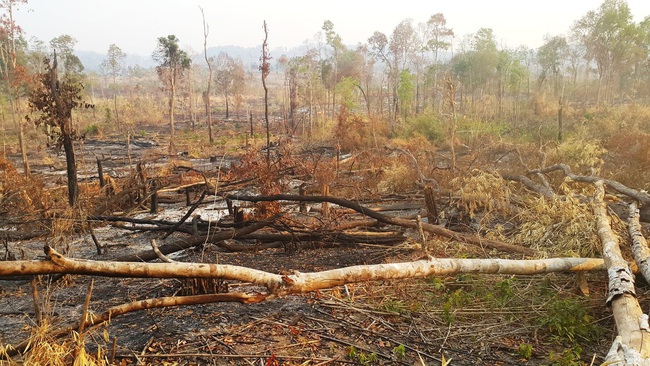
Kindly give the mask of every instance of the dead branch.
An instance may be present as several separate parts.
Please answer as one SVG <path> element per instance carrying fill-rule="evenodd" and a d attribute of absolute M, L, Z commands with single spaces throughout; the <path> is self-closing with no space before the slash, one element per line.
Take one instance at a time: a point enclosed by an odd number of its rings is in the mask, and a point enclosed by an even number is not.
<path fill-rule="evenodd" d="M 419 180 L 418 184 L 423 187 L 427 185 L 432 185 L 438 188 L 440 187 L 438 183 L 435 179 L 427 178 L 421 170 L 417 160 L 412 153 L 404 149 L 397 147 L 393 147 L 391 148 L 387 147 L 388 150 L 397 151 L 402 154 L 408 157 L 411 161 L 418 175 Z"/>
<path fill-rule="evenodd" d="M 253 202 L 274 201 L 284 200 L 288 201 L 311 202 L 328 202 L 336 204 L 340 206 L 349 208 L 384 223 L 415 229 L 417 229 L 417 222 L 409 220 L 387 216 L 370 209 L 350 200 L 329 196 L 302 196 L 298 195 L 282 194 L 266 196 L 252 196 L 231 194 L 227 194 L 226 198 L 237 200 Z M 481 247 L 486 247 L 500 250 L 528 255 L 534 255 L 538 252 L 529 248 L 493 240 L 485 239 L 475 235 L 464 234 L 447 229 L 443 227 L 427 223 L 422 223 L 423 230 L 434 234 Z"/>
<path fill-rule="evenodd" d="M 137 311 L 158 308 L 193 305 L 222 302 L 237 302 L 247 304 L 260 302 L 264 300 L 266 296 L 259 294 L 229 293 L 225 294 L 211 294 L 154 298 L 136 301 L 112 307 L 100 314 L 84 317 L 85 321 L 81 323 L 77 322 L 71 323 L 52 331 L 47 335 L 56 340 L 63 337 L 78 329 L 87 328 L 107 322 L 118 316 Z M 20 353 L 24 352 L 32 340 L 28 339 L 19 344 L 14 348 L 6 352 L 8 357 L 12 357 Z"/>
<path fill-rule="evenodd" d="M 315 231 L 308 233 L 254 233 L 242 236 L 241 239 L 254 239 L 266 242 L 274 242 L 278 241 L 283 242 L 295 241 L 310 242 L 323 242 L 347 244 L 365 243 L 391 245 L 402 243 L 407 239 L 401 233 L 393 232 L 350 232 L 346 233 L 342 232 L 326 231 Z"/>
<path fill-rule="evenodd" d="M 528 174 L 535 174 L 539 173 L 544 174 L 555 171 L 561 171 L 568 177 L 575 181 L 594 184 L 599 181 L 603 181 L 603 184 L 618 192 L 636 200 L 644 204 L 650 205 L 650 194 L 630 188 L 617 181 L 602 178 L 595 176 L 586 176 L 573 174 L 569 166 L 565 164 L 557 164 L 546 168 L 529 171 Z"/>
<path fill-rule="evenodd" d="M 170 228 L 163 238 L 164 240 L 183 224 L 203 201 L 206 196 L 207 190 L 203 190 L 203 191 L 200 197 L 191 207 L 183 217 L 176 223 Z"/>
<path fill-rule="evenodd" d="M 612 231 L 604 200 L 605 190 L 603 181 L 595 181 L 596 189 L 594 211 L 597 221 L 598 234 L 603 246 L 603 258 L 609 274 L 609 294 L 607 302 L 611 306 L 619 336 L 608 354 L 605 364 L 620 362 L 625 365 L 639 364 L 638 361 L 644 360 L 643 364 L 650 362 L 650 336 L 647 317 L 643 312 L 636 298 L 634 283 L 634 277 L 628 264 L 622 257 L 617 237 Z"/>
<path fill-rule="evenodd" d="M 28 240 L 39 237 L 49 235 L 50 233 L 49 231 L 43 230 L 18 231 L 10 231 L 4 230 L 0 232 L 0 238 L 9 241 L 15 241 Z"/>
<path fill-rule="evenodd" d="M 239 229 L 225 229 L 220 231 L 216 231 L 210 234 L 200 234 L 194 235 L 188 238 L 179 239 L 171 243 L 165 244 L 159 247 L 160 252 L 165 255 L 182 250 L 186 249 L 206 243 L 216 243 L 223 240 L 237 238 L 254 232 L 272 223 L 278 217 L 274 217 L 266 221 L 255 222 Z M 153 250 L 146 250 L 138 253 L 117 258 L 116 261 L 127 262 L 137 262 L 142 261 L 146 262 L 159 258 Z"/>
<path fill-rule="evenodd" d="M 549 199 L 553 199 L 553 198 L 557 197 L 554 191 L 548 186 L 541 184 L 535 182 L 526 176 L 513 174 L 501 173 L 502 178 L 506 180 L 518 181 L 528 188 L 536 192 Z"/>
<path fill-rule="evenodd" d="M 166 256 L 161 252 L 160 251 L 158 247 L 155 239 L 154 238 L 151 242 L 151 245 L 153 250 L 161 261 L 168 263 L 172 263 L 175 262 L 175 261 Z"/>

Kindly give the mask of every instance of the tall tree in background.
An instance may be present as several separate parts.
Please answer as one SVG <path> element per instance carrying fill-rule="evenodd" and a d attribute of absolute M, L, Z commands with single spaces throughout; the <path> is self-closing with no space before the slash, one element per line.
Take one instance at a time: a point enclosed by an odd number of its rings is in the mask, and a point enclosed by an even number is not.
<path fill-rule="evenodd" d="M 119 115 L 117 101 L 117 87 L 116 80 L 117 76 L 121 73 L 124 67 L 124 61 L 127 55 L 116 45 L 112 43 L 109 47 L 107 54 L 107 58 L 102 62 L 102 66 L 105 71 L 109 72 L 112 77 L 112 83 L 111 88 L 113 96 L 114 104 L 114 112 L 117 126 L 119 130 L 120 124 Z"/>
<path fill-rule="evenodd" d="M 416 51 L 417 41 L 416 32 L 411 19 L 405 19 L 396 26 L 391 35 L 389 43 L 389 48 L 393 61 L 393 68 L 390 76 L 392 80 L 392 97 L 393 95 L 391 110 L 392 108 L 391 119 L 393 121 L 392 128 L 392 132 L 395 133 L 395 122 L 397 121 L 400 105 L 400 97 L 399 90 L 401 78 L 401 71 L 406 70 L 408 65 Z"/>
<path fill-rule="evenodd" d="M 39 83 L 31 92 L 29 98 L 30 107 L 36 112 L 42 112 L 34 122 L 37 126 L 43 124 L 53 128 L 52 132 L 56 135 L 56 146 L 63 146 L 65 152 L 68 183 L 68 196 L 70 206 L 74 206 L 78 200 L 79 192 L 77 180 L 77 172 L 73 141 L 75 133 L 72 123 L 72 110 L 81 107 L 93 107 L 82 102 L 81 98 L 82 84 L 72 75 L 66 75 L 59 82 L 57 55 L 55 50 L 52 65 L 46 59 L 46 72 L 39 76 Z"/>
<path fill-rule="evenodd" d="M 560 77 L 565 61 L 568 57 L 569 47 L 565 37 L 561 36 L 545 37 L 545 43 L 537 50 L 537 60 L 541 69 L 539 75 L 538 89 L 542 87 L 545 81 L 549 78 L 552 80 L 553 92 L 557 95 L 559 91 L 560 81 Z"/>
<path fill-rule="evenodd" d="M 395 66 L 392 59 L 389 57 L 388 38 L 383 32 L 375 31 L 371 37 L 368 40 L 369 51 L 374 59 L 384 64 L 387 76 L 386 81 L 387 82 L 386 89 L 391 90 L 391 76 L 394 72 Z M 383 115 L 384 108 L 383 107 L 383 97 L 382 93 L 384 89 L 382 84 L 380 87 L 380 115 Z M 389 107 L 389 117 L 391 132 L 394 132 L 394 122 L 393 115 Z"/>
<path fill-rule="evenodd" d="M 429 73 L 432 74 L 433 80 L 433 89 L 430 94 L 433 105 L 436 106 L 438 92 L 438 75 L 440 66 L 439 63 L 439 57 L 440 51 L 445 51 L 451 48 L 451 42 L 454 36 L 453 28 L 448 28 L 446 19 L 442 13 L 433 14 L 426 23 L 424 30 L 425 44 L 423 49 L 432 52 L 433 54 L 432 64 Z"/>
<path fill-rule="evenodd" d="M 614 77 L 617 76 L 622 79 L 631 73 L 639 55 L 638 44 L 638 29 L 632 18 L 632 13 L 626 1 L 622 0 L 605 0 L 597 11 L 589 11 L 586 15 L 576 22 L 572 29 L 574 38 L 585 46 L 587 59 L 592 60 L 596 63 L 598 78 L 598 88 L 597 103 L 601 102 L 601 90 L 604 84 L 606 100 L 612 97 L 611 88 Z"/>
<path fill-rule="evenodd" d="M 213 71 L 212 60 L 208 57 L 207 50 L 207 39 L 209 32 L 209 25 L 206 24 L 204 12 L 203 8 L 199 7 L 202 15 L 203 24 L 204 46 L 204 57 L 209 70 L 209 73 L 206 91 L 204 92 L 203 97 L 206 109 L 206 113 L 208 125 L 209 141 L 210 144 L 214 144 L 213 143 L 212 120 L 210 99 L 211 97 L 211 89 L 213 77 Z"/>
<path fill-rule="evenodd" d="M 331 93 L 331 102 L 330 117 L 332 117 L 334 113 L 334 107 L 336 104 L 336 86 L 340 79 L 339 70 L 339 58 L 342 52 L 345 51 L 345 47 L 339 34 L 334 31 L 334 25 L 332 21 L 326 20 L 321 29 L 325 32 L 326 42 L 331 48 L 332 54 L 328 61 L 330 67 L 324 68 L 324 70 L 332 70 L 328 75 L 323 75 L 323 81 L 325 82 L 328 89 Z"/>
<path fill-rule="evenodd" d="M 174 112 L 176 92 L 176 85 L 183 72 L 191 66 L 191 60 L 185 51 L 181 50 L 178 43 L 179 41 L 175 35 L 170 35 L 166 37 L 159 37 L 157 47 L 152 56 L 154 60 L 158 63 L 156 70 L 160 79 L 168 90 L 169 94 L 168 108 L 170 128 L 170 141 L 169 150 L 170 154 L 174 152 Z"/>
<path fill-rule="evenodd" d="M 0 2 L 0 8 L 3 12 L 0 18 L 0 60 L 2 68 L 0 69 L 3 93 L 8 100 L 10 106 L 12 119 L 19 131 L 19 144 L 22 156 L 24 171 L 25 175 L 30 175 L 30 169 L 26 149 L 23 124 L 21 120 L 17 118 L 19 111 L 19 107 L 18 98 L 23 94 L 30 83 L 31 79 L 24 65 L 18 63 L 18 57 L 17 40 L 21 35 L 22 31 L 15 23 L 13 15 L 17 5 L 23 4 L 27 4 L 27 0 L 4 0 Z"/>
<path fill-rule="evenodd" d="M 229 118 L 229 97 L 234 94 L 242 91 L 245 77 L 244 72 L 244 68 L 241 60 L 236 60 L 231 57 L 225 52 L 220 52 L 216 59 L 215 76 L 216 85 L 223 94 L 225 100 L 226 114 L 226 118 Z"/>
<path fill-rule="evenodd" d="M 58 57 L 63 61 L 63 68 L 59 72 L 72 77 L 81 77 L 84 67 L 79 58 L 74 53 L 74 48 L 78 41 L 73 37 L 64 33 L 63 35 L 53 38 L 50 42 L 50 47 L 58 53 Z"/>

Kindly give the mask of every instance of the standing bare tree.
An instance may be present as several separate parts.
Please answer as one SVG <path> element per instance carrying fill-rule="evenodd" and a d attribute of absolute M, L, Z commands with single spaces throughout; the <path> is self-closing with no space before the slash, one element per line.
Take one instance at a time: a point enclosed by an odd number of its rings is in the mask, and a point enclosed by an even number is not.
<path fill-rule="evenodd" d="M 212 121 L 210 100 L 213 75 L 213 68 L 211 60 L 208 58 L 207 49 L 207 39 L 209 32 L 209 25 L 206 24 L 205 17 L 203 9 L 199 6 L 202 15 L 204 36 L 204 57 L 206 62 L 208 66 L 209 72 L 207 88 L 204 94 L 204 99 L 208 124 L 209 139 L 209 143 L 213 144 Z"/>
<path fill-rule="evenodd" d="M 268 46 L 267 42 L 268 38 L 268 33 L 266 21 L 264 21 L 263 26 L 264 33 L 265 35 L 262 46 L 262 50 L 260 70 L 262 74 L 262 81 L 264 92 L 264 109 L 265 119 L 267 147 L 267 154 L 266 158 L 267 164 L 270 168 L 270 131 L 269 127 L 268 104 L 268 88 L 266 83 L 266 79 L 270 72 L 270 65 L 269 61 L 271 58 L 268 52 Z"/>
<path fill-rule="evenodd" d="M 181 50 L 178 43 L 179 41 L 175 35 L 170 35 L 166 37 L 159 37 L 157 47 L 152 56 L 155 61 L 159 64 L 156 68 L 159 78 L 165 85 L 169 92 L 169 109 L 170 137 L 169 154 L 173 153 L 175 149 L 174 146 L 174 111 L 176 88 L 177 81 L 181 77 L 183 72 L 191 66 L 191 60 L 185 51 Z"/>

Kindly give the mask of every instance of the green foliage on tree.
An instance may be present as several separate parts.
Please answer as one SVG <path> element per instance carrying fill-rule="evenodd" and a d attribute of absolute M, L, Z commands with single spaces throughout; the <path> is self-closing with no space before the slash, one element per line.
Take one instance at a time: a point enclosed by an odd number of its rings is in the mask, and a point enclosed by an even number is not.
<path fill-rule="evenodd" d="M 191 64 L 191 60 L 185 51 L 181 50 L 179 44 L 179 39 L 174 35 L 169 35 L 166 37 L 158 37 L 157 46 L 152 56 L 154 60 L 158 63 L 156 70 L 160 80 L 165 86 L 169 93 L 168 109 L 170 126 L 170 139 L 169 152 L 173 153 L 175 149 L 174 146 L 174 113 L 176 89 L 177 84 L 184 71 L 190 68 Z"/>
<path fill-rule="evenodd" d="M 243 64 L 240 59 L 234 59 L 225 52 L 221 52 L 217 57 L 215 63 L 215 82 L 218 90 L 222 92 L 225 100 L 226 112 L 226 118 L 229 118 L 229 97 L 242 92 L 245 86 L 245 73 Z"/>
<path fill-rule="evenodd" d="M 415 77 L 412 73 L 407 70 L 402 70 L 399 75 L 399 79 L 398 94 L 401 105 L 401 109 L 403 113 L 404 119 L 408 116 L 414 100 L 415 94 Z"/>
<path fill-rule="evenodd" d="M 112 78 L 112 82 L 111 87 L 113 95 L 114 103 L 114 111 L 115 115 L 116 123 L 119 129 L 119 122 L 120 122 L 118 109 L 117 102 L 117 84 L 116 80 L 118 75 L 120 75 L 124 68 L 124 63 L 126 55 L 117 45 L 111 44 L 108 49 L 107 53 L 107 57 L 102 63 L 102 67 L 104 71 L 110 74 Z"/>
<path fill-rule="evenodd" d="M 56 51 L 62 61 L 62 68 L 59 73 L 73 77 L 80 78 L 84 70 L 84 66 L 78 57 L 74 53 L 74 48 L 78 41 L 73 37 L 64 33 L 63 35 L 53 38 L 50 42 L 51 48 Z"/>
<path fill-rule="evenodd" d="M 537 51 L 537 61 L 539 64 L 541 69 L 539 75 L 538 88 L 541 88 L 546 81 L 550 79 L 552 81 L 555 93 L 557 93 L 559 88 L 559 78 L 563 70 L 563 66 L 569 55 L 569 46 L 565 37 L 561 36 L 553 36 L 555 37 L 545 36 L 545 42 Z"/>
<path fill-rule="evenodd" d="M 646 57 L 638 39 L 642 36 L 637 25 L 633 20 L 631 11 L 626 1 L 622 0 L 605 0 L 598 10 L 590 11 L 576 22 L 572 30 L 575 39 L 585 46 L 586 58 L 595 62 L 599 83 L 598 103 L 600 100 L 601 85 L 605 85 L 605 99 L 610 100 L 612 96 L 611 90 L 612 82 L 617 75 L 621 81 L 634 71 L 634 67 L 641 58 Z"/>

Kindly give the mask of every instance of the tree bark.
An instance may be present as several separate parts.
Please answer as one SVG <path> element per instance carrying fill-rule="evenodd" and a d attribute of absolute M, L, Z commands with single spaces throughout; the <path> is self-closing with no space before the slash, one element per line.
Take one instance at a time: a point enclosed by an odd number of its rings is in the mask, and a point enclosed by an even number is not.
<path fill-rule="evenodd" d="M 205 17 L 203 9 L 199 7 L 202 14 L 204 34 L 204 57 L 209 69 L 209 74 L 208 79 L 207 88 L 204 95 L 204 100 L 206 108 L 206 113 L 208 124 L 209 138 L 209 142 L 212 146 L 213 142 L 212 120 L 211 111 L 210 97 L 211 95 L 211 88 L 213 76 L 213 69 L 212 64 L 209 59 L 207 53 L 207 39 L 209 31 L 209 28 L 205 21 Z"/>
<path fill-rule="evenodd" d="M 650 282 L 650 250 L 648 247 L 647 242 L 642 232 L 640 222 L 640 215 L 637 203 L 633 202 L 629 208 L 628 231 L 632 240 L 632 250 L 635 262 L 637 263 L 639 270 L 649 284 Z"/>
<path fill-rule="evenodd" d="M 611 306 L 618 332 L 618 336 L 607 357 L 606 362 L 618 361 L 625 365 L 636 365 L 643 360 L 643 364 L 650 363 L 650 327 L 648 327 L 648 317 L 643 312 L 636 298 L 634 283 L 634 277 L 628 264 L 622 256 L 617 236 L 612 231 L 604 198 L 605 191 L 603 181 L 595 181 L 596 191 L 594 213 L 596 217 L 598 234 L 603 246 L 603 257 L 609 276 L 609 295 L 606 303 Z"/>
<path fill-rule="evenodd" d="M 264 294 L 267 298 L 297 293 L 304 293 L 358 282 L 413 278 L 424 278 L 434 275 L 439 276 L 463 273 L 504 274 L 526 275 L 561 272 L 601 271 L 605 269 L 603 260 L 595 258 L 557 258 L 534 260 L 479 259 L 429 258 L 410 262 L 354 266 L 310 273 L 295 272 L 290 275 L 275 274 L 255 269 L 232 265 L 197 263 L 149 263 L 82 260 L 66 258 L 48 246 L 43 249 L 50 260 L 6 261 L 0 262 L 0 276 L 59 274 L 78 274 L 113 277 L 156 278 L 218 278 L 256 284 L 266 287 L 269 292 Z M 151 251 L 156 259 L 156 254 Z"/>

